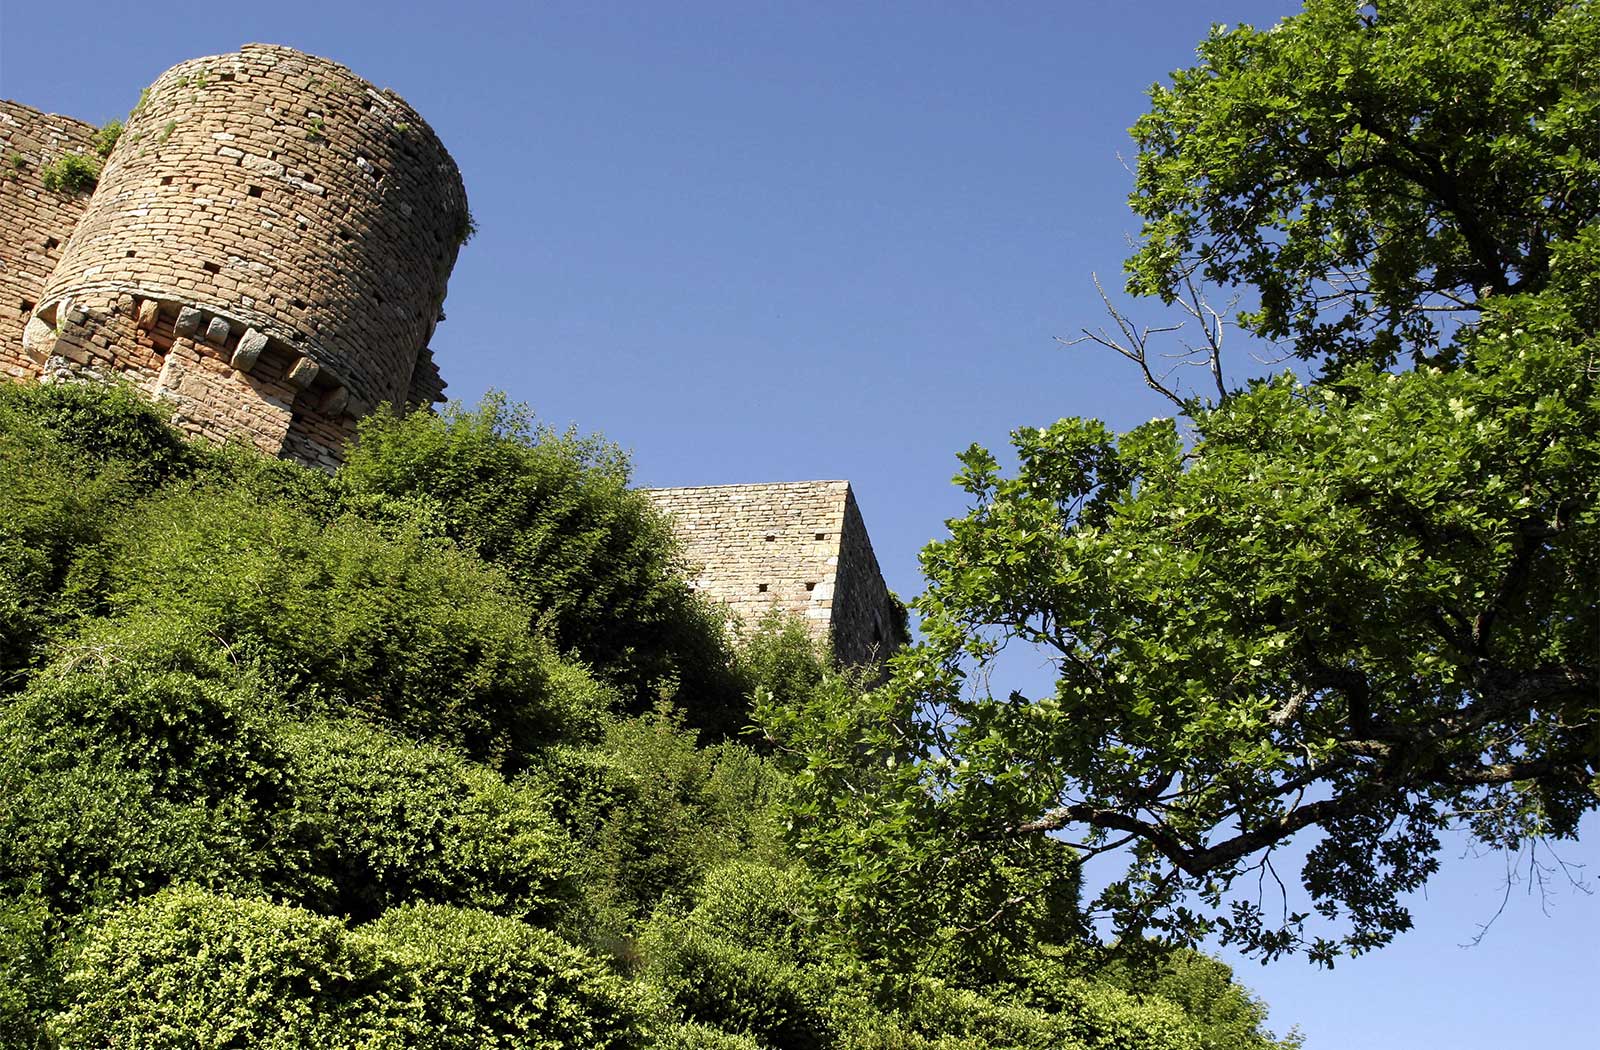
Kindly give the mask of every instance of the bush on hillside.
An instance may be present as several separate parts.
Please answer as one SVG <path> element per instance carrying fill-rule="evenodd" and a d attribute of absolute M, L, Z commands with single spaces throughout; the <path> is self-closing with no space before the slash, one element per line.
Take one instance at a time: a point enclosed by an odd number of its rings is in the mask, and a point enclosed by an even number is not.
<path fill-rule="evenodd" d="M 495 1048 L 541 1050 L 626 1050 L 648 1046 L 650 1025 L 656 1006 L 644 990 L 606 972 L 597 959 L 547 931 L 478 911 L 420 904 L 391 911 L 360 933 L 381 945 L 386 960 L 403 974 L 415 1009 L 407 1035 L 420 1041 L 406 1043 L 448 1050 Z"/>
<path fill-rule="evenodd" d="M 829 1011 L 831 985 L 826 972 L 794 966 L 767 952 L 746 950 L 682 921 L 659 915 L 645 934 L 646 977 L 662 989 L 687 1020 L 731 1032 L 749 1035 L 775 1050 L 822 1050 L 833 1045 L 835 1034 Z"/>
<path fill-rule="evenodd" d="M 741 632 L 735 648 L 734 666 L 749 694 L 760 704 L 788 705 L 804 700 L 820 687 L 830 672 L 830 657 L 825 647 L 815 642 L 801 617 L 774 610 L 765 615 L 752 627 Z"/>
<path fill-rule="evenodd" d="M 618 936 L 670 894 L 686 898 L 707 870 L 737 855 L 764 856 L 776 851 L 779 832 L 772 803 L 780 784 L 771 770 L 748 749 L 730 742 L 698 748 L 694 731 L 683 728 L 681 715 L 665 705 L 648 715 L 623 720 L 609 728 L 602 743 L 593 747 L 552 749 L 535 775 L 563 824 L 584 845 L 584 874 L 591 935 L 603 941 Z"/>
<path fill-rule="evenodd" d="M 686 917 L 688 923 L 708 934 L 738 947 L 768 951 L 789 962 L 816 962 L 824 958 L 821 916 L 814 896 L 815 888 L 802 868 L 779 866 L 742 856 L 709 871 L 695 891 L 696 904 Z"/>
<path fill-rule="evenodd" d="M 49 1025 L 60 1050 L 82 1047 L 173 1045 L 174 1036 L 189 1046 L 248 1046 L 256 1050 L 297 1050 L 304 1047 L 396 1046 L 408 1003 L 387 978 L 376 942 L 351 936 L 342 923 L 297 909 L 180 886 L 116 911 L 91 930 L 67 971 L 68 1008 Z"/>
<path fill-rule="evenodd" d="M 471 755 L 517 765 L 535 748 L 554 739 L 595 733 L 611 701 L 607 692 L 558 659 L 546 643 L 529 633 L 527 614 L 499 574 L 416 528 L 402 527 L 389 534 L 357 519 L 341 519 L 325 527 L 289 505 L 260 503 L 246 494 L 192 490 L 150 500 L 131 517 L 106 554 L 106 603 L 120 616 L 158 617 L 260 660 L 291 699 L 390 723 L 408 732 L 462 747 Z"/>
<path fill-rule="evenodd" d="M 293 874 L 294 900 L 321 913 L 368 920 L 403 902 L 454 903 L 544 925 L 556 920 L 575 896 L 573 845 L 544 802 L 530 787 L 511 785 L 493 771 L 429 744 L 414 744 L 356 721 L 285 724 L 275 735 L 290 763 L 293 854 L 306 857 L 304 869 Z"/>
<path fill-rule="evenodd" d="M 403 907 L 358 930 L 304 910 L 180 885 L 109 915 L 84 939 L 67 972 L 68 1006 L 48 1025 L 60 1050 L 109 1046 L 166 1046 L 244 1046 L 264 1050 L 419 1047 L 429 1050 L 628 1050 L 646 1045 L 648 1019 L 620 979 L 607 975 L 595 960 L 548 932 L 480 912 L 437 906 Z"/>
<path fill-rule="evenodd" d="M 246 688 L 184 672 L 125 662 L 115 652 L 79 653 L 33 677 L 26 690 L 0 708 L 0 892 L 11 897 L 34 893 L 57 915 L 70 919 L 86 910 L 140 897 L 176 879 L 229 887 L 259 884 L 273 865 L 271 816 L 282 805 L 287 761 L 253 717 L 260 701 Z"/>
<path fill-rule="evenodd" d="M 92 587 L 86 587 L 77 570 L 79 554 L 97 544 L 114 525 L 117 511 L 137 492 L 141 468 L 122 461 L 109 463 L 92 449 L 101 445 L 94 425 L 76 417 L 79 404 L 97 404 L 78 395 L 77 388 L 37 388 L 0 384 L 0 694 L 18 687 L 50 638 L 94 603 Z M 112 427 L 124 420 L 122 394 L 105 394 L 107 409 L 98 420 Z M 152 425 L 162 433 L 165 429 L 157 418 Z"/>
<path fill-rule="evenodd" d="M 34 428 L 44 431 L 86 463 L 98 468 L 116 466 L 121 479 L 147 489 L 193 474 L 207 456 L 208 450 L 187 440 L 169 425 L 170 409 L 145 397 L 126 383 L 50 383 L 0 385 L 0 433 L 15 434 Z"/>
<path fill-rule="evenodd" d="M 742 727 L 743 700 L 738 681 L 728 670 L 730 654 L 721 613 L 695 597 L 684 578 L 671 526 L 640 492 L 630 490 L 626 455 L 604 440 L 536 425 L 528 411 L 493 395 L 477 410 L 447 408 L 442 415 L 378 413 L 361 421 L 358 440 L 337 478 L 350 498 L 429 499 L 437 504 L 449 533 L 468 551 L 501 568 L 561 650 L 574 652 L 624 689 L 641 710 L 663 692 L 674 692 L 701 726 L 731 733 Z"/>

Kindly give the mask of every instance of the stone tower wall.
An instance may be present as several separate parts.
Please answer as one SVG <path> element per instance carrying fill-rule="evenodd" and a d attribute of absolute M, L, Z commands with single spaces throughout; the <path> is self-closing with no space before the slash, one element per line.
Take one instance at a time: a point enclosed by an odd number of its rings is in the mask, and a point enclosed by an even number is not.
<path fill-rule="evenodd" d="M 334 464 L 357 418 L 381 401 L 416 404 L 439 400 L 443 386 L 427 348 L 469 219 L 460 173 L 427 123 L 395 94 L 372 86 L 334 62 L 278 46 L 246 45 L 239 53 L 187 61 L 159 76 L 133 113 L 33 310 L 30 345 L 42 372 L 119 373 L 176 404 L 176 422 L 191 432 L 213 437 L 244 436 L 265 450 L 313 463 Z"/>
<path fill-rule="evenodd" d="M 16 379 L 36 377 L 40 362 L 23 352 L 23 332 L 86 204 L 84 197 L 45 190 L 41 176 L 43 169 L 66 153 L 90 153 L 93 126 L 71 118 L 42 113 L 16 103 L 0 100 L 0 377 Z"/>
<path fill-rule="evenodd" d="M 801 617 L 817 640 L 830 642 L 841 663 L 862 664 L 881 658 L 904 641 L 898 634 L 897 617 L 847 481 L 820 481 L 644 490 L 657 508 L 672 518 L 688 563 L 691 582 L 697 590 L 726 605 L 742 621 L 751 625 L 772 610 Z"/>

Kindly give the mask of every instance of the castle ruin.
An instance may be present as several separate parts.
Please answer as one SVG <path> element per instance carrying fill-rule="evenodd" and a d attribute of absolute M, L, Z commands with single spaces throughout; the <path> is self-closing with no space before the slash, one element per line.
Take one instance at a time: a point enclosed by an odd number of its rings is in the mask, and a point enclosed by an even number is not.
<path fill-rule="evenodd" d="M 83 122 L 0 100 L 0 378 L 47 381 L 120 377 L 173 407 L 173 424 L 189 434 L 218 441 L 241 437 L 268 454 L 328 469 L 337 466 L 360 418 L 382 403 L 421 408 L 442 400 L 444 386 L 429 349 L 458 250 L 473 228 L 460 172 L 431 127 L 394 92 L 375 87 L 337 63 L 281 46 L 250 44 L 235 53 L 186 61 L 161 74 L 141 98 L 91 185 L 61 185 L 63 158 L 92 166 L 98 129 Z M 847 663 L 872 661 L 903 642 L 902 629 L 846 482 L 649 490 L 648 496 L 678 524 L 696 586 L 751 621 L 771 608 L 795 613 Z"/>

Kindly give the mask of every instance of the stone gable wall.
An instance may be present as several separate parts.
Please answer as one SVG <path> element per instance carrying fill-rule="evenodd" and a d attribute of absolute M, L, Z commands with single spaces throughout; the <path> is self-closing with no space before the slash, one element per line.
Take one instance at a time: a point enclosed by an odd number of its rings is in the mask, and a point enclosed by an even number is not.
<path fill-rule="evenodd" d="M 697 590 L 726 605 L 743 623 L 752 624 L 774 610 L 801 617 L 817 640 L 830 642 L 841 663 L 871 663 L 900 644 L 893 607 L 848 483 L 844 480 L 643 490 L 656 506 L 673 520 L 687 561 L 690 580 Z"/>

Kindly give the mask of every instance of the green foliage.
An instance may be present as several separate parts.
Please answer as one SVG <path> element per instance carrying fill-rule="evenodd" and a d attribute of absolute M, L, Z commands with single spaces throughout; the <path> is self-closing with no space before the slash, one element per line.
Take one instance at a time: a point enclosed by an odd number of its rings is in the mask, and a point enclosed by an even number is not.
<path fill-rule="evenodd" d="M 527 614 L 498 574 L 412 523 L 386 534 L 356 519 L 339 519 L 324 527 L 288 505 L 261 503 L 248 493 L 196 492 L 165 496 L 143 506 L 107 555 L 108 603 L 119 615 L 159 616 L 225 645 L 267 658 L 286 691 L 309 701 L 386 720 L 410 731 L 515 764 L 540 742 L 595 726 L 609 703 L 606 692 L 557 660 L 546 645 L 529 633 Z M 146 536 L 162 536 L 162 544 L 143 542 Z"/>
<path fill-rule="evenodd" d="M 825 679 L 829 669 L 829 658 L 825 648 L 813 640 L 803 621 L 794 615 L 771 611 L 741 637 L 735 655 L 735 666 L 744 679 L 746 691 L 760 702 L 783 707 L 801 701 L 816 691 Z"/>
<path fill-rule="evenodd" d="M 1153 969 L 1131 967 L 1121 959 L 1095 968 L 1095 978 L 1138 996 L 1157 996 L 1183 1009 L 1199 1032 L 1205 1047 L 1259 1048 L 1300 1046 L 1300 1037 L 1293 1033 L 1281 1042 L 1274 1042 L 1265 1029 L 1266 1005 L 1234 982 L 1231 967 L 1192 950 L 1178 949 L 1153 960 Z M 1029 986 L 1020 991 L 1035 1004 L 1048 1004 L 1058 997 L 1049 988 L 1059 979 L 1048 973 L 1054 961 L 1042 956 Z"/>
<path fill-rule="evenodd" d="M 659 985 L 690 1021 L 749 1035 L 775 1050 L 817 1050 L 832 1045 L 833 1033 L 827 1010 L 827 991 L 812 975 L 767 953 L 747 950 L 712 936 L 694 926 L 668 920 L 655 923 L 649 933 L 647 977 Z"/>
<path fill-rule="evenodd" d="M 51 957 L 49 932 L 50 918 L 48 906 L 29 888 L 20 893 L 0 896 L 0 1046 L 23 1048 L 36 1046 L 43 1036 L 39 1021 L 53 1009 L 60 978 Z"/>
<path fill-rule="evenodd" d="M 1227 885 L 1253 871 L 1259 850 L 1304 827 L 1323 832 L 1303 871 L 1305 887 L 1324 916 L 1349 918 L 1348 950 L 1381 945 L 1410 922 L 1397 898 L 1434 872 L 1440 831 L 1465 812 L 1478 839 L 1491 846 L 1575 833 L 1579 815 L 1596 805 L 1590 724 L 1594 714 L 1600 401 L 1572 313 L 1546 301 L 1506 300 L 1472 340 L 1468 367 L 1397 375 L 1351 370 L 1336 389 L 1272 380 L 1195 419 L 1200 441 L 1186 453 L 1170 422 L 1152 423 L 1120 437 L 1082 419 L 1015 433 L 1020 474 L 1004 479 L 986 452 L 969 451 L 962 479 L 975 509 L 923 555 L 931 589 L 918 602 L 928 643 L 903 660 L 865 740 L 887 752 L 913 741 L 910 757 L 871 806 L 876 851 L 906 851 L 905 877 L 939 857 L 924 829 L 955 826 L 986 852 L 1024 835 L 1084 823 L 1090 848 L 1128 832 L 1145 841 L 1132 874 L 1101 897 L 1132 935 L 1151 928 L 1185 939 L 1210 928 L 1270 954 L 1299 947 L 1297 915 L 1283 929 L 1263 926 L 1257 903 L 1238 897 L 1212 920 L 1172 908 L 1184 887 L 1219 908 Z M 1010 638 L 1042 645 L 1055 656 L 1060 679 L 1053 696 L 963 696 L 969 661 L 982 668 Z M 860 853 L 835 837 L 817 841 L 843 877 Z M 1305 946 L 1326 961 L 1340 946 L 1326 939 Z M 1137 813 L 1156 794 L 1164 800 L 1157 817 Z M 1306 785 L 1323 784 L 1329 798 L 1306 801 Z"/>
<path fill-rule="evenodd" d="M 19 895 L 25 890 L 44 901 L 55 915 L 68 919 L 88 909 L 138 897 L 176 879 L 218 885 L 243 885 L 258 881 L 275 862 L 267 853 L 272 839 L 267 816 L 278 807 L 286 776 L 284 757 L 249 715 L 257 700 L 245 689 L 115 653 L 84 651 L 39 674 L 0 713 L 0 891 Z"/>
<path fill-rule="evenodd" d="M 124 129 L 124 123 L 119 120 L 112 120 L 96 130 L 90 139 L 90 145 L 98 156 L 103 159 L 108 159 Z"/>
<path fill-rule="evenodd" d="M 551 933 L 481 912 L 433 906 L 415 906 L 393 910 L 363 932 L 383 944 L 387 956 L 412 983 L 416 1013 L 406 1034 L 421 1045 L 449 1050 L 526 1047 L 541 1050 L 623 1050 L 648 1045 L 649 999 L 606 972 L 596 960 Z"/>
<path fill-rule="evenodd" d="M 361 421 L 358 439 L 338 477 L 351 496 L 430 500 L 437 506 L 448 534 L 466 550 L 504 570 L 517 592 L 562 651 L 574 651 L 646 709 L 660 691 L 673 688 L 701 726 L 726 732 L 740 728 L 744 706 L 737 680 L 728 671 L 729 654 L 721 616 L 695 598 L 679 571 L 672 529 L 641 494 L 627 489 L 628 465 L 620 450 L 598 438 L 558 432 L 534 423 L 526 411 L 493 397 L 475 412 L 448 408 L 443 416 L 375 414 Z"/>
<path fill-rule="evenodd" d="M 707 870 L 737 855 L 764 855 L 776 849 L 775 799 L 780 787 L 773 773 L 746 748 L 728 742 L 699 749 L 694 732 L 683 729 L 680 715 L 664 707 L 651 714 L 612 725 L 601 745 L 580 749 L 552 749 L 536 777 L 567 828 L 585 847 L 582 881 L 586 888 L 590 935 L 618 954 L 627 955 L 626 930 L 668 895 L 687 896 Z"/>
<path fill-rule="evenodd" d="M 1267 339 L 1290 340 L 1301 357 L 1386 364 L 1407 353 L 1415 360 L 1453 361 L 1452 319 L 1468 318 L 1491 296 L 1540 291 L 1548 282 L 1553 248 L 1600 217 L 1600 104 L 1592 87 L 1600 73 L 1600 11 L 1584 0 L 1410 0 L 1366 6 L 1338 0 L 1307 0 L 1304 12 L 1266 30 L 1218 27 L 1199 47 L 1200 64 L 1151 89 L 1152 108 L 1131 129 L 1139 148 L 1136 188 L 1129 202 L 1144 221 L 1139 249 L 1128 261 L 1129 291 L 1174 300 L 1190 275 L 1219 286 L 1246 285 L 1257 299 L 1241 321 Z"/>
<path fill-rule="evenodd" d="M 46 190 L 66 195 L 88 194 L 97 184 L 100 171 L 99 164 L 94 160 L 79 153 L 64 153 L 55 161 L 40 168 L 41 183 Z"/>
<path fill-rule="evenodd" d="M 168 425 L 170 412 L 125 384 L 47 384 L 7 385 L 0 390 L 0 431 L 19 437 L 26 431 L 37 427 L 97 471 L 115 465 L 119 477 L 147 489 L 192 475 L 205 455 Z"/>
<path fill-rule="evenodd" d="M 50 1025 L 59 1048 L 161 1045 L 180 1033 L 185 1044 L 204 1047 L 249 1046 L 272 1050 L 305 1047 L 395 1046 L 405 1016 L 406 1000 L 386 983 L 376 942 L 351 936 L 338 921 L 261 901 L 214 895 L 197 888 L 178 887 L 115 913 L 93 929 L 67 972 L 70 1007 Z"/>
<path fill-rule="evenodd" d="M 558 919 L 574 894 L 572 845 L 536 792 L 509 784 L 490 770 L 435 747 L 412 744 L 357 722 L 317 722 L 287 725 L 276 736 L 291 765 L 293 797 L 287 839 L 305 860 L 303 870 L 294 874 L 295 900 L 321 913 L 367 920 L 408 901 L 459 904 L 538 924 Z"/>
<path fill-rule="evenodd" d="M 978 794 L 948 797 L 920 789 L 924 778 L 953 773 L 954 763 L 937 752 L 937 739 L 952 739 L 947 712 L 919 710 L 906 694 L 867 691 L 848 675 L 830 674 L 810 696 L 783 704 L 759 703 L 755 716 L 777 748 L 777 760 L 794 775 L 785 807 L 789 842 L 820 877 L 838 929 L 856 953 L 903 970 L 936 974 L 981 984 L 1007 977 L 1014 962 L 1038 941 L 1062 942 L 1081 935 L 1077 906 L 1078 870 L 1068 850 L 1055 840 L 1036 836 L 995 836 L 989 829 L 986 805 Z M 992 787 L 1001 798 L 1029 775 L 1012 773 Z"/>
<path fill-rule="evenodd" d="M 696 903 L 686 920 L 694 927 L 728 944 L 769 952 L 789 962 L 812 962 L 821 960 L 827 952 L 822 942 L 823 922 L 812 882 L 802 869 L 780 867 L 741 857 L 709 871 L 695 891 Z"/>
<path fill-rule="evenodd" d="M 71 1004 L 50 1026 L 60 1048 L 114 1045 L 164 1045 L 179 1032 L 185 1045 L 278 1047 L 380 1047 L 617 1050 L 645 1045 L 644 1017 L 616 979 L 583 953 L 547 932 L 480 912 L 435 906 L 416 906 L 392 911 L 376 924 L 356 930 L 302 910 L 180 886 L 113 914 L 91 932 L 66 975 Z"/>
<path fill-rule="evenodd" d="M 716 1028 L 693 1022 L 687 1022 L 673 1027 L 658 1037 L 655 1045 L 658 1050 L 761 1050 L 763 1045 L 750 1036 L 742 1033 L 730 1033 Z"/>
<path fill-rule="evenodd" d="M 705 746 L 666 699 L 645 715 L 617 718 L 611 693 L 546 641 L 508 567 L 545 565 L 579 589 L 590 576 L 673 572 L 664 554 L 644 569 L 621 558 L 661 525 L 619 485 L 626 468 L 598 443 L 497 438 L 441 458 L 468 479 L 459 486 L 369 485 L 263 459 L 242 448 L 192 447 L 127 390 L 75 387 L 0 390 L 0 609 L 9 694 L 0 699 L 0 1044 L 15 1045 L 644 1048 L 1071 1046 L 1088 1021 L 1141 1048 L 1153 1013 L 1117 1021 L 1128 997 L 1085 985 L 1089 1005 L 1038 1006 L 1015 983 L 988 994 L 873 968 L 853 953 L 874 942 L 839 924 L 872 912 L 797 865 L 784 849 L 780 809 L 791 782 L 750 749 L 725 740 Z M 824 739 L 810 713 L 836 728 L 868 726 L 859 681 L 833 671 L 799 626 L 774 620 L 737 644 L 710 646 L 721 681 L 759 694 L 786 739 Z M 953 878 L 974 882 L 928 894 L 935 968 L 956 980 L 987 981 L 992 971 L 951 961 L 950 897 L 1028 886 L 1076 915 L 1057 847 L 1034 845 L 1040 882 L 957 865 Z M 879 785 L 883 751 L 840 747 L 852 764 L 802 777 L 800 797 L 836 829 L 861 798 L 824 799 L 825 784 Z M 1024 955 L 1064 929 L 1039 902 L 995 944 Z M 700 650 L 655 646 L 609 668 L 671 667 Z M 617 977 L 550 928 L 602 947 L 632 980 Z M 610 622 L 550 591 L 562 613 L 604 635 Z M 1190 991 L 1194 1011 L 1227 1001 L 1225 985 Z M 476 552 L 495 536 L 516 554 L 490 566 Z M 539 493 L 509 510 L 495 500 L 524 486 Z M 690 626 L 717 627 L 690 602 Z"/>
<path fill-rule="evenodd" d="M 30 410 L 34 405 L 15 396 L 20 387 L 0 386 L 0 693 L 12 691 L 47 639 L 75 616 L 86 601 L 73 569 L 79 551 L 98 542 L 114 518 L 117 506 L 126 500 L 125 469 L 99 470 L 53 428 L 42 424 Z"/>
<path fill-rule="evenodd" d="M 1442 831 L 1456 827 L 1491 849 L 1575 835 L 1582 815 L 1600 804 L 1600 759 L 1592 729 L 1600 715 L 1600 399 L 1595 384 L 1600 338 L 1600 175 L 1593 91 L 1600 21 L 1592 3 L 1414 0 L 1373 8 L 1310 0 L 1304 13 L 1267 32 L 1217 30 L 1133 130 L 1142 150 L 1134 207 L 1147 219 L 1129 288 L 1171 299 L 1200 280 L 1247 286 L 1260 300 L 1245 325 L 1328 362 L 1320 382 L 1279 375 L 1184 407 L 1194 433 L 1161 419 L 1119 435 L 1092 419 L 1014 431 L 1015 473 L 977 445 L 959 457 L 970 510 L 922 554 L 929 589 L 916 601 L 926 642 L 897 660 L 890 687 L 857 707 L 838 697 L 763 715 L 771 733 L 796 756 L 796 842 L 880 952 L 915 959 L 947 933 L 957 956 L 1015 959 L 1040 869 L 1021 862 L 1013 889 L 997 878 L 1022 844 L 1060 831 L 1082 858 L 1129 844 L 1130 868 L 1096 898 L 1125 951 L 1216 935 L 1268 958 L 1299 950 L 1320 963 L 1385 944 L 1412 921 L 1401 900 L 1436 871 Z M 990 692 L 989 677 L 1005 647 L 1031 645 L 1054 663 L 1058 682 L 1045 696 Z M 1264 897 L 1272 850 L 1303 832 L 1300 890 Z M 1442 300 L 1466 307 L 1446 333 L 1427 320 Z M 1404 350 L 1421 364 L 1412 372 L 1385 371 Z M 996 952 L 982 943 L 1009 929 L 1014 940 Z M 939 899 L 952 879 L 968 896 Z"/>

